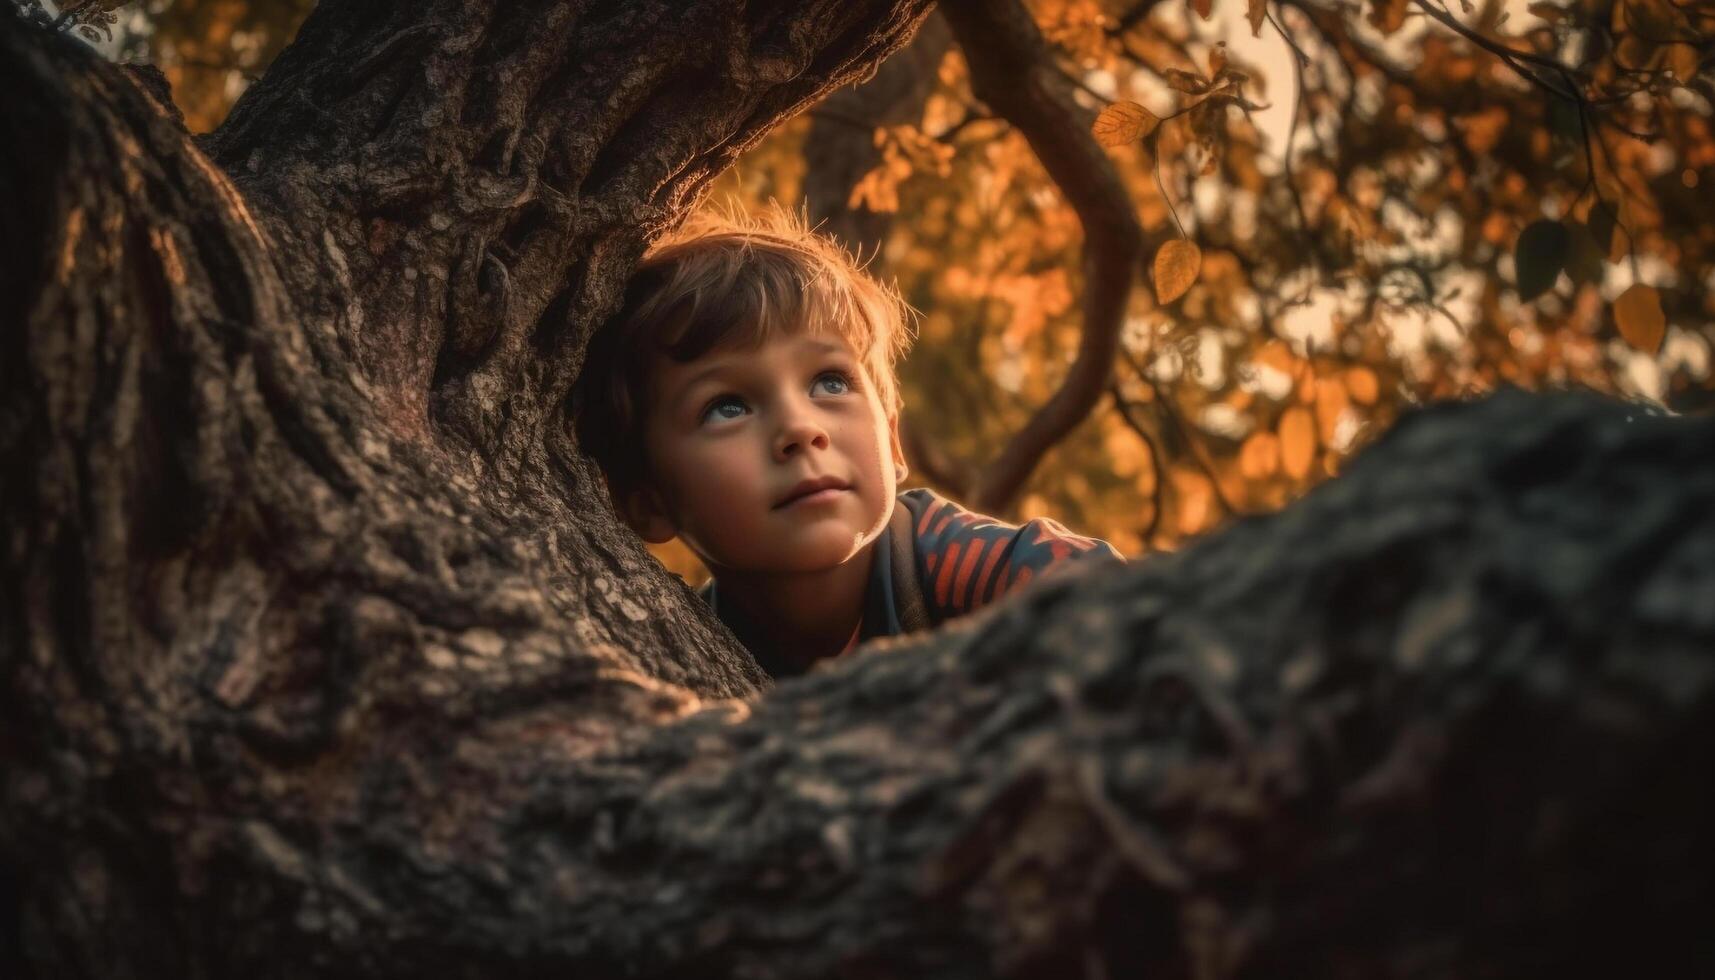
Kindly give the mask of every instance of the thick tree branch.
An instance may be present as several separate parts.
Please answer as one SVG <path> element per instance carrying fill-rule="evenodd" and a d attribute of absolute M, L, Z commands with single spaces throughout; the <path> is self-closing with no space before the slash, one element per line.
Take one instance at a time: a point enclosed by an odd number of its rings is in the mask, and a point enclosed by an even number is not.
<path fill-rule="evenodd" d="M 730 1 L 600 3 L 384 0 L 371 4 L 324 3 L 208 142 L 213 158 L 232 173 L 288 254 L 341 270 L 334 289 L 319 274 L 291 284 L 305 315 L 317 321 L 404 432 L 431 422 L 477 448 L 505 444 L 502 429 L 556 425 L 584 341 L 647 241 L 684 213 L 708 182 L 776 122 L 865 71 L 909 37 L 929 0 L 742 4 Z"/>
<path fill-rule="evenodd" d="M 497 465 L 444 449 L 342 358 L 354 336 L 301 313 L 300 284 L 337 293 L 356 270 L 302 246 L 300 218 L 263 221 L 127 77 L 78 47 L 27 32 L 0 6 L 0 276 L 0 528 L 0 911 L 0 970 L 10 976 L 402 977 L 407 976 L 1369 976 L 1707 973 L 1715 756 L 1715 513 L 1715 429 L 1587 399 L 1506 396 L 1415 415 L 1297 506 L 1137 567 L 1095 563 L 916 643 L 879 646 L 760 697 L 756 669 L 615 525 L 587 468 L 527 426 L 498 427 Z M 252 189 L 266 207 L 324 188 L 312 167 L 301 184 Z M 433 238 L 433 210 L 400 232 Z"/>

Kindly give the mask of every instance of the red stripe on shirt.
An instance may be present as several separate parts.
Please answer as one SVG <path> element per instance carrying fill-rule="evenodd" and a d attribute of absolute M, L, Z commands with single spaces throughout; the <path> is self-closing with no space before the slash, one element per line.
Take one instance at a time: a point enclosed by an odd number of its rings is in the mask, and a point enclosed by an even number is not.
<path fill-rule="evenodd" d="M 936 601 L 939 606 L 946 608 L 948 604 L 948 593 L 951 585 L 953 573 L 962 545 L 956 542 L 948 549 L 945 560 L 941 564 L 939 573 L 936 577 L 935 586 Z"/>
<path fill-rule="evenodd" d="M 1005 550 L 1003 542 L 997 541 L 990 550 L 981 572 L 978 577 L 978 582 L 972 602 L 978 605 L 987 603 L 992 598 L 992 594 L 987 591 L 991 576 L 1001 555 Z"/>
<path fill-rule="evenodd" d="M 978 539 L 973 542 L 957 575 L 953 589 L 954 604 L 961 612 L 971 605 L 965 601 L 966 589 L 977 562 L 984 550 L 990 543 Z"/>

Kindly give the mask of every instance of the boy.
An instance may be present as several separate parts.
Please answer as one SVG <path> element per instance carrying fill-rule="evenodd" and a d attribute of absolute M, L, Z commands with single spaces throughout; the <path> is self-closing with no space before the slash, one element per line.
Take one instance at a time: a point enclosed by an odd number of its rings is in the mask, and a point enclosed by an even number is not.
<path fill-rule="evenodd" d="M 701 594 L 772 676 L 793 676 L 868 639 L 921 629 L 992 601 L 1063 561 L 1084 554 L 1118 555 L 1110 546 L 1039 519 L 1016 528 L 965 510 L 927 490 L 896 491 L 906 469 L 898 433 L 899 400 L 892 366 L 906 344 L 903 303 L 864 274 L 839 246 L 777 215 L 757 227 L 705 220 L 654 249 L 631 280 L 621 312 L 593 337 L 573 400 L 580 445 L 602 465 L 618 514 L 648 542 L 682 538 L 715 576 Z"/>

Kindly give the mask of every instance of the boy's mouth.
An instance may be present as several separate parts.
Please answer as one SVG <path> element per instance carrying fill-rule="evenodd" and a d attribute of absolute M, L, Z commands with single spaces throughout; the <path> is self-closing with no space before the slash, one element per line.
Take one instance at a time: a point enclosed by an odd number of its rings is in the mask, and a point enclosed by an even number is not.
<path fill-rule="evenodd" d="M 833 476 L 824 476 L 801 481 L 774 505 L 774 510 L 782 509 L 805 498 L 822 496 L 831 497 L 837 495 L 827 491 L 842 491 L 849 490 L 850 486 L 847 482 Z"/>

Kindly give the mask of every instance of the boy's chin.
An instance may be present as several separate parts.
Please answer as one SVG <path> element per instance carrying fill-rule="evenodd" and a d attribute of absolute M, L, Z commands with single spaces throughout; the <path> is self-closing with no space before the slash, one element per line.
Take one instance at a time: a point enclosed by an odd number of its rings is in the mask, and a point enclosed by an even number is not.
<path fill-rule="evenodd" d="M 863 553 L 865 542 L 863 533 L 837 530 L 833 528 L 818 528 L 815 533 L 805 535 L 802 540 L 792 542 L 777 555 L 774 566 L 783 572 L 800 574 L 825 571 L 842 565 Z"/>

